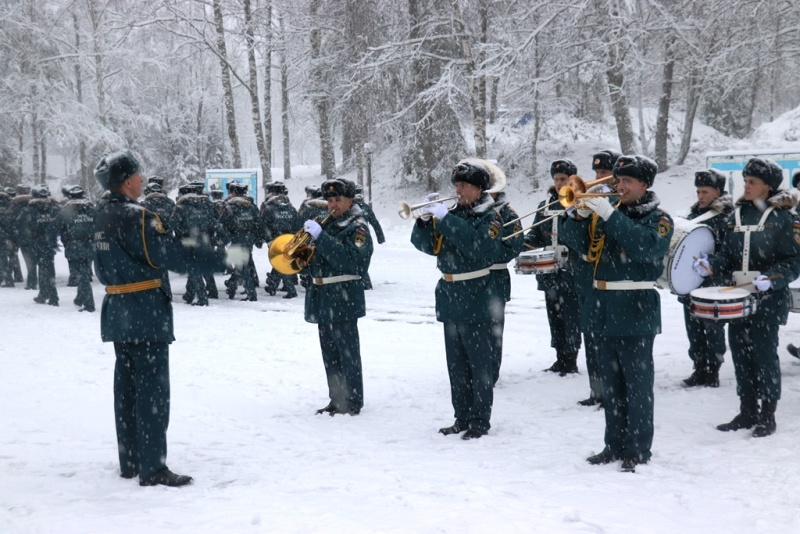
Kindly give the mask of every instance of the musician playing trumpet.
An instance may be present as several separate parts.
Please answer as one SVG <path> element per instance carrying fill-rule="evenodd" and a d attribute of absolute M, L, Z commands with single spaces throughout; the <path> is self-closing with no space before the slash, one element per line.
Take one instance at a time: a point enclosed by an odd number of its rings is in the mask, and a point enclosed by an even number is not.
<path fill-rule="evenodd" d="M 443 323 L 447 364 L 455 419 L 454 424 L 439 430 L 444 436 L 464 432 L 462 439 L 471 439 L 483 437 L 489 431 L 493 397 L 492 365 L 493 343 L 492 323 L 499 320 L 503 309 L 502 298 L 490 273 L 490 268 L 497 258 L 502 225 L 492 206 L 494 202 L 486 192 L 490 183 L 490 176 L 486 168 L 478 162 L 461 161 L 452 171 L 451 179 L 459 199 L 452 211 L 444 203 L 433 203 L 422 207 L 424 216 L 417 219 L 410 240 L 419 251 L 437 257 L 437 267 L 442 274 L 435 291 L 437 320 Z"/>
<path fill-rule="evenodd" d="M 576 251 L 588 251 L 587 258 L 594 263 L 592 290 L 580 312 L 583 331 L 594 333 L 597 343 L 603 388 L 603 404 L 605 416 L 605 447 L 601 452 L 586 459 L 591 464 L 607 464 L 622 459 L 622 471 L 634 472 L 636 465 L 649 462 L 653 437 L 653 405 L 654 369 L 652 352 L 655 335 L 661 332 L 660 298 L 653 286 L 663 270 L 663 259 L 668 250 L 673 232 L 672 218 L 658 207 L 660 201 L 650 189 L 657 173 L 657 166 L 649 157 L 637 156 L 619 156 L 612 171 L 617 180 L 618 206 L 613 206 L 607 197 L 590 197 L 581 199 L 580 214 L 585 220 L 566 219 L 561 227 L 563 241 Z"/>
<path fill-rule="evenodd" d="M 319 409 L 317 413 L 358 415 L 363 406 L 363 384 L 359 334 L 357 320 L 365 315 L 365 297 L 362 276 L 367 272 L 373 251 L 372 240 L 360 208 L 354 204 L 355 184 L 342 178 L 324 181 L 321 188 L 330 216 L 324 226 L 312 218 L 304 222 L 304 229 L 313 239 L 314 253 L 306 270 L 311 274 L 311 284 L 307 290 L 305 300 L 305 321 L 318 324 L 319 338 L 329 391 L 330 402 L 326 407 Z"/>

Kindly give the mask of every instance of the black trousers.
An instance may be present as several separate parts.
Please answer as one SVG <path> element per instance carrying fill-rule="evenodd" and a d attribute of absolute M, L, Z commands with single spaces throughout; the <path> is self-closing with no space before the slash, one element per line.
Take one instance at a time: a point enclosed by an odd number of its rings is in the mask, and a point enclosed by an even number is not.
<path fill-rule="evenodd" d="M 577 354 L 581 344 L 580 321 L 580 303 L 574 290 L 565 284 L 560 284 L 545 290 L 545 301 L 547 314 L 551 335 L 551 347 L 556 349 L 557 354 L 562 355 Z"/>
<path fill-rule="evenodd" d="M 363 388 L 362 365 L 360 351 L 360 343 L 357 320 L 327 323 L 318 323 L 318 331 L 324 366 L 326 372 L 330 402 L 340 411 L 360 411 L 363 406 Z"/>
<path fill-rule="evenodd" d="M 444 329 L 447 364 L 451 390 L 451 396 L 456 424 L 462 428 L 473 428 L 484 431 L 489 431 L 493 397 L 493 359 L 495 339 L 493 335 L 494 322 L 470 323 L 458 323 L 444 322 Z"/>
<path fill-rule="evenodd" d="M 685 325 L 689 342 L 689 355 L 693 362 L 695 369 L 707 369 L 713 371 L 718 371 L 723 362 L 726 349 L 724 323 L 696 318 L 691 314 L 691 301 L 683 301 Z"/>
<path fill-rule="evenodd" d="M 95 310 L 95 305 L 91 283 L 91 259 L 75 259 L 71 261 L 75 271 L 77 287 L 77 295 L 75 301 L 77 305 L 82 306 L 86 309 L 91 311 Z"/>
<path fill-rule="evenodd" d="M 777 402 L 781 397 L 782 383 L 780 363 L 777 351 L 779 340 L 779 325 L 760 320 L 761 312 L 756 315 L 731 321 L 728 327 L 729 342 L 731 350 L 737 386 L 737 395 L 740 397 L 760 399 L 771 402 Z"/>
<path fill-rule="evenodd" d="M 146 477 L 157 471 L 166 467 L 167 446 L 166 435 L 170 411 L 169 344 L 156 342 L 134 343 L 114 342 L 116 361 L 114 379 L 114 402 L 116 429 L 121 475 Z"/>
<path fill-rule="evenodd" d="M 23 259 L 26 266 L 26 270 L 27 274 L 26 279 L 26 289 L 37 289 L 38 285 L 37 267 L 37 263 L 35 251 L 27 247 L 21 247 L 20 250 L 22 253 Z"/>
<path fill-rule="evenodd" d="M 38 300 L 46 300 L 52 303 L 58 303 L 59 299 L 55 283 L 54 253 L 45 253 L 39 252 L 36 256 L 36 265 L 38 269 L 38 281 L 39 289 Z"/>

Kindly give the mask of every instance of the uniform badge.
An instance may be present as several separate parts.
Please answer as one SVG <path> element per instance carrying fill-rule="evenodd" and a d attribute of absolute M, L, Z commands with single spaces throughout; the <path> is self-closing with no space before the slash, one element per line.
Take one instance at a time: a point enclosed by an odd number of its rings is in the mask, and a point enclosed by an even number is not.
<path fill-rule="evenodd" d="M 354 240 L 356 247 L 361 248 L 366 242 L 366 230 L 362 228 L 358 228 L 356 231 Z"/>
<path fill-rule="evenodd" d="M 793 233 L 794 239 L 797 244 L 800 244 L 800 221 L 796 221 L 794 222 L 793 223 Z"/>
<path fill-rule="evenodd" d="M 658 232 L 661 237 L 666 237 L 668 236 L 672 226 L 670 219 L 666 216 L 662 216 L 659 220 L 658 227 Z"/>
<path fill-rule="evenodd" d="M 165 234 L 166 230 L 157 214 L 155 216 L 151 224 L 155 231 L 161 234 Z"/>
<path fill-rule="evenodd" d="M 495 220 L 490 223 L 488 230 L 488 234 L 491 239 L 495 239 L 500 235 L 502 228 L 501 223 Z"/>

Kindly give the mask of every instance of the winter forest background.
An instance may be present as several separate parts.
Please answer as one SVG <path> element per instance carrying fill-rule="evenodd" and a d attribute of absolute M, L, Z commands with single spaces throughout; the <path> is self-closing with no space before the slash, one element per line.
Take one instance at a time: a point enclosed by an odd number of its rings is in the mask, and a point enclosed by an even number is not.
<path fill-rule="evenodd" d="M 684 161 L 692 148 L 692 129 L 696 119 L 732 138 L 746 138 L 755 127 L 800 104 L 800 8 L 795 0 L 351 0 L 0 0 L 0 184 L 45 182 L 52 174 L 98 194 L 91 170 L 103 153 L 128 146 L 143 157 L 148 174 L 167 177 L 169 189 L 202 177 L 205 168 L 261 167 L 265 183 L 282 162 L 285 180 L 291 177 L 291 165 L 319 164 L 323 176 L 353 171 L 358 181 L 364 180 L 365 146 L 389 161 L 393 182 L 438 190 L 453 163 L 468 153 L 497 160 L 510 176 L 531 181 L 538 188 L 537 177 L 554 156 L 570 155 L 565 141 L 564 154 L 541 153 L 544 140 L 577 138 L 586 124 L 616 131 L 622 153 L 644 153 L 656 158 L 661 171 Z M 523 135 L 501 136 L 487 123 L 525 129 Z"/>

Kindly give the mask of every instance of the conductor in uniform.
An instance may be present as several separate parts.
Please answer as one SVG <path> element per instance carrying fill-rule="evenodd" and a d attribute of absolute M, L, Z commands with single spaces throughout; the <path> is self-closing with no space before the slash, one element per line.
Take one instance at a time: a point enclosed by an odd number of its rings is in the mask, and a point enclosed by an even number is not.
<path fill-rule="evenodd" d="M 653 286 L 663 270 L 663 258 L 668 249 L 674 229 L 670 216 L 659 208 L 660 201 L 650 189 L 655 179 L 658 165 L 646 156 L 619 156 L 612 171 L 617 181 L 618 205 L 613 207 L 607 197 L 583 198 L 579 211 L 584 221 L 566 220 L 561 229 L 566 244 L 576 250 L 588 250 L 595 267 L 591 293 L 582 309 L 581 323 L 585 331 L 596 335 L 603 388 L 603 402 L 605 417 L 604 450 L 586 459 L 591 464 L 606 464 L 622 459 L 622 471 L 634 472 L 636 465 L 649 462 L 654 431 L 653 420 L 653 393 L 654 381 L 653 344 L 655 335 L 661 332 L 660 298 Z"/>
<path fill-rule="evenodd" d="M 116 356 L 114 379 L 114 403 L 120 471 L 122 478 L 139 477 L 140 486 L 182 486 L 192 482 L 192 477 L 173 473 L 166 465 L 167 449 L 166 435 L 170 413 L 169 345 L 174 339 L 171 301 L 161 287 L 162 274 L 165 269 L 186 272 L 189 266 L 206 271 L 223 271 L 225 253 L 215 251 L 202 244 L 192 247 L 186 246 L 166 232 L 158 216 L 142 207 L 136 200 L 142 194 L 143 184 L 139 161 L 128 149 L 106 155 L 96 166 L 94 174 L 101 186 L 111 192 L 97 216 L 94 242 L 96 275 L 106 289 L 101 311 L 101 337 L 104 342 L 113 342 Z M 241 249 L 232 251 L 230 260 L 241 264 L 244 254 Z"/>
<path fill-rule="evenodd" d="M 357 321 L 366 314 L 365 295 L 362 277 L 368 267 L 374 249 L 369 230 L 360 208 L 354 204 L 355 186 L 352 182 L 340 179 L 324 181 L 321 187 L 323 196 L 327 201 L 329 217 L 323 224 L 312 219 L 305 220 L 303 229 L 313 238 L 314 253 L 306 270 L 312 276 L 305 298 L 305 320 L 318 326 L 319 339 L 327 380 L 330 402 L 316 413 L 358 415 L 363 406 L 364 398 L 360 342 Z"/>
<path fill-rule="evenodd" d="M 483 166 L 461 161 L 452 171 L 451 182 L 456 186 L 457 204 L 451 212 L 444 203 L 437 202 L 423 207 L 425 215 L 417 219 L 411 235 L 411 243 L 423 253 L 436 256 L 438 269 L 442 274 L 435 291 L 437 320 L 443 323 L 447 364 L 455 421 L 451 426 L 439 429 L 444 436 L 464 432 L 462 439 L 480 438 L 489 432 L 493 399 L 493 362 L 494 344 L 493 325 L 502 319 L 503 297 L 489 271 L 499 254 L 498 249 L 503 225 L 493 208 L 494 200 L 486 192 L 490 183 L 490 175 Z"/>

